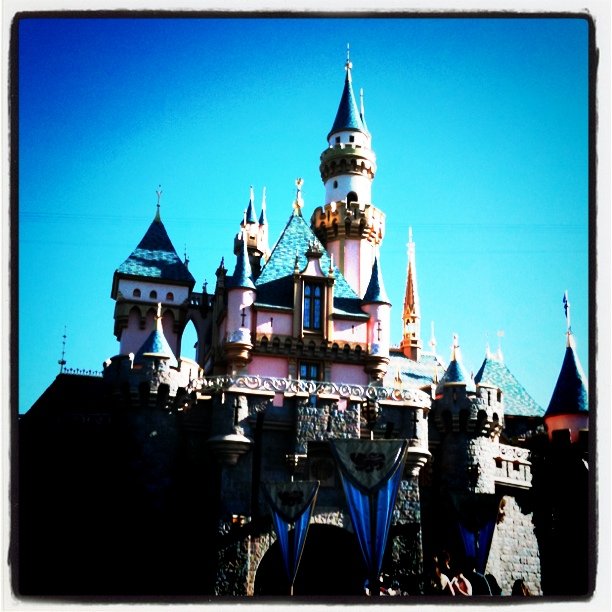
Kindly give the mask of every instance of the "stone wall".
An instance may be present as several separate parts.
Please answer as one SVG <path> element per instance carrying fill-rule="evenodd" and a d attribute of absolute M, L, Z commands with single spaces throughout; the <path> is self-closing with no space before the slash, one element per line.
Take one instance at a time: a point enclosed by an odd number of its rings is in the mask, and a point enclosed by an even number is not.
<path fill-rule="evenodd" d="M 296 452 L 306 454 L 308 441 L 321 441 L 333 438 L 358 438 L 360 434 L 360 405 L 355 403 L 349 406 L 344 410 L 340 410 L 336 401 L 320 400 L 313 405 L 308 397 L 297 404 L 296 429 Z"/>
<path fill-rule="evenodd" d="M 518 503 L 516 498 L 511 496 L 504 496 L 500 506 L 503 511 L 503 519 L 497 524 L 492 541 L 486 571 L 494 575 L 502 589 L 502 595 L 510 595 L 513 584 L 515 580 L 522 578 L 533 595 L 542 595 L 540 573 L 540 561 L 538 545 L 534 531 L 533 518 L 533 513 L 524 511 Z"/>

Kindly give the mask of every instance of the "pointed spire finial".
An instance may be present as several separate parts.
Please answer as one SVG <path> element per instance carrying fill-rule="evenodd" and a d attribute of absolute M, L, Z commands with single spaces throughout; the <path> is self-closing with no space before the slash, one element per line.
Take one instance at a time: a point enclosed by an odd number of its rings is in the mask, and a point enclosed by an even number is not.
<path fill-rule="evenodd" d="M 457 361 L 459 356 L 458 349 L 459 351 L 459 342 L 458 335 L 455 331 L 455 333 L 453 333 L 453 340 L 451 356 L 451 361 Z"/>
<path fill-rule="evenodd" d="M 503 356 L 501 344 L 501 338 L 503 338 L 505 334 L 506 333 L 502 330 L 497 331 L 498 342 L 497 359 L 501 362 L 503 362 Z"/>
<path fill-rule="evenodd" d="M 66 331 L 66 326 L 64 326 L 64 332 L 62 338 L 62 351 L 60 360 L 58 360 L 58 364 L 60 365 L 60 374 L 63 373 L 64 367 L 66 364 L 65 356 L 66 336 L 67 338 Z"/>
<path fill-rule="evenodd" d="M 364 97 L 364 92 L 363 88 L 360 88 L 360 113 L 362 121 L 365 121 L 365 116 Z"/>
<path fill-rule="evenodd" d="M 435 330 L 434 321 L 431 321 L 431 337 L 429 343 L 431 347 L 433 352 L 435 353 L 435 350 L 437 345 L 437 341 L 435 337 Z"/>
<path fill-rule="evenodd" d="M 296 198 L 294 202 L 294 209 L 295 213 L 301 215 L 301 210 L 303 206 L 302 192 L 301 191 L 303 183 L 304 182 L 302 178 L 297 178 L 295 182 L 296 186 Z"/>
<path fill-rule="evenodd" d="M 264 185 L 262 193 L 261 211 L 259 219 L 259 226 L 263 226 L 267 225 L 267 220 L 266 211 L 267 207 L 266 200 L 266 188 Z"/>
<path fill-rule="evenodd" d="M 564 293 L 563 299 L 564 309 L 566 319 L 567 327 L 567 332 L 571 334 L 571 327 L 570 308 L 571 306 L 568 297 L 568 292 L 567 289 Z"/>
<path fill-rule="evenodd" d="M 186 243 L 184 246 L 184 263 L 187 268 L 188 266 L 190 261 L 188 257 Z"/>
<path fill-rule="evenodd" d="M 347 78 L 350 82 L 351 78 L 351 75 L 352 63 L 350 60 L 350 45 L 351 44 L 347 43 L 347 57 L 345 65 L 345 69 L 347 72 Z"/>
<path fill-rule="evenodd" d="M 161 197 L 163 192 L 161 188 L 161 185 L 158 185 L 158 189 L 156 190 L 157 198 L 157 208 L 155 220 L 158 221 L 162 220 L 161 219 L 160 214 L 160 207 Z"/>

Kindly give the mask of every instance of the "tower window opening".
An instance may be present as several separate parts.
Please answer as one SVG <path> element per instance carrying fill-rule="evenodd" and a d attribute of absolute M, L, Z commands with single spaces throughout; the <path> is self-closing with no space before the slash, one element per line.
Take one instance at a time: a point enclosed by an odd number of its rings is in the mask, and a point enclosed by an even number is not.
<path fill-rule="evenodd" d="M 352 191 L 347 194 L 347 203 L 357 202 L 358 200 L 358 198 L 356 192 Z"/>
<path fill-rule="evenodd" d="M 352 136 L 349 136 L 349 141 L 352 142 L 350 143 L 355 142 L 355 138 L 354 135 L 350 135 Z"/>
<path fill-rule="evenodd" d="M 149 298 L 154 299 L 158 298 L 157 297 L 157 291 L 153 290 L 149 292 Z"/>
<path fill-rule="evenodd" d="M 141 297 L 141 290 L 137 288 L 133 290 L 133 297 L 137 297 L 137 298 Z"/>
<path fill-rule="evenodd" d="M 315 362 L 303 361 L 299 363 L 299 378 L 303 380 L 320 380 L 320 375 L 321 371 L 320 364 Z"/>
<path fill-rule="evenodd" d="M 305 283 L 304 287 L 303 314 L 303 326 L 305 330 L 317 331 L 321 330 L 323 317 L 322 309 L 323 305 L 322 292 L 322 288 L 320 284 L 310 283 Z"/>
<path fill-rule="evenodd" d="M 335 139 L 335 143 L 338 144 L 340 143 L 340 136 L 336 136 Z"/>
<path fill-rule="evenodd" d="M 333 185 L 334 189 L 338 187 L 338 181 L 336 180 L 334 180 Z"/>
<path fill-rule="evenodd" d="M 174 300 L 174 296 L 172 292 L 168 292 L 166 296 L 166 300 L 168 301 L 172 301 Z"/>

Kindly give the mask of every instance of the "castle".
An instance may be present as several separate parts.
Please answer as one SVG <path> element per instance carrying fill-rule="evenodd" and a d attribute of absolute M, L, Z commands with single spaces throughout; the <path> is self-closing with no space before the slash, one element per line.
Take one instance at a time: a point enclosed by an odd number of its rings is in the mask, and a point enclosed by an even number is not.
<path fill-rule="evenodd" d="M 391 312 L 378 251 L 385 234 L 386 214 L 371 201 L 377 163 L 363 109 L 354 96 L 351 62 L 347 59 L 343 91 L 319 164 L 325 200 L 307 219 L 299 178 L 286 224 L 272 249 L 264 199 L 258 208 L 253 193 L 233 241 L 233 256 L 218 264 L 214 289 L 194 291 L 196 281 L 176 252 L 163 224 L 159 208 L 143 239 L 114 273 L 111 296 L 115 301 L 114 328 L 120 352 L 105 362 L 102 378 L 62 373 L 20 422 L 19 591 L 35 595 L 285 595 L 279 549 L 263 490 L 267 482 L 318 480 L 319 490 L 295 586 L 297 595 L 361 595 L 365 570 L 329 442 L 339 439 L 407 440 L 406 457 L 382 568 L 411 595 L 421 594 L 428 560 L 444 549 L 454 559 L 473 557 L 479 571 L 494 576 L 504 596 L 520 578 L 535 595 L 584 595 L 593 590 L 593 574 L 590 555 L 587 386 L 568 325 L 566 354 L 548 410 L 539 407 L 508 369 L 501 354 L 487 353 L 475 377 L 464 368 L 457 336 L 449 359 L 423 347 L 415 243 L 409 234 L 402 335 L 397 345 L 390 338 Z M 181 357 L 181 334 L 190 320 L 197 331 L 196 360 Z"/>

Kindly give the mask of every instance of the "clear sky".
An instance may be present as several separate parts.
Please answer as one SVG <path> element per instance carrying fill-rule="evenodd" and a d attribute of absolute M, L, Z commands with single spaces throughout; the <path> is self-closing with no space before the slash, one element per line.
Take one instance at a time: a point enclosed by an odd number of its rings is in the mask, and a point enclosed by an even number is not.
<path fill-rule="evenodd" d="M 233 241 L 253 184 L 258 211 L 265 185 L 272 243 L 291 215 L 296 177 L 304 178 L 305 217 L 323 203 L 324 189 L 317 168 L 343 87 L 346 44 L 350 42 L 354 86 L 365 90 L 365 114 L 379 164 L 371 199 L 387 216 L 387 229 L 381 252 L 382 273 L 393 306 L 393 340 L 400 341 L 408 227 L 414 230 L 424 343 L 434 320 L 438 351 L 447 361 L 454 332 L 458 334 L 466 367 L 476 372 L 484 358 L 487 342 L 497 350 L 499 329 L 506 364 L 540 405 L 547 407 L 564 355 L 566 325 L 561 297 L 568 289 L 579 357 L 588 373 L 588 26 L 582 19 L 459 18 L 217 19 L 46 19 L 22 19 L 19 29 L 19 408 L 25 412 L 57 375 L 65 325 L 67 367 L 100 370 L 104 360 L 118 352 L 110 294 L 113 272 L 134 249 L 155 216 L 158 184 L 162 189 L 161 217 L 181 257 L 186 247 L 198 292 L 206 279 L 212 289 L 221 256 L 233 270 Z"/>

